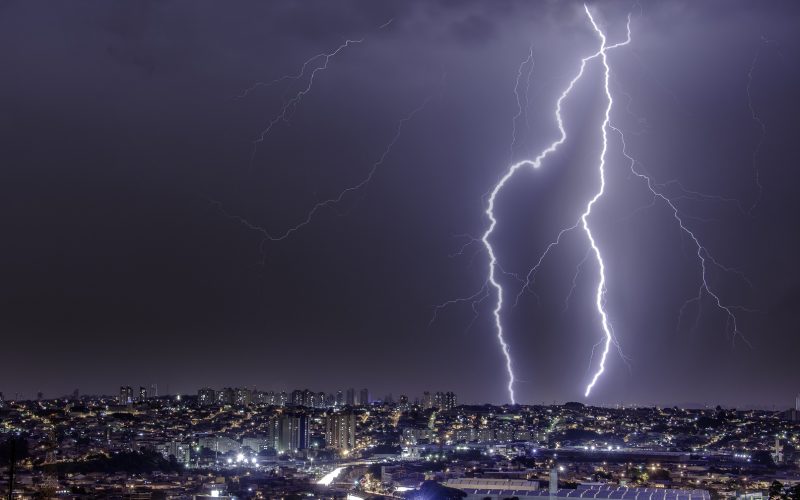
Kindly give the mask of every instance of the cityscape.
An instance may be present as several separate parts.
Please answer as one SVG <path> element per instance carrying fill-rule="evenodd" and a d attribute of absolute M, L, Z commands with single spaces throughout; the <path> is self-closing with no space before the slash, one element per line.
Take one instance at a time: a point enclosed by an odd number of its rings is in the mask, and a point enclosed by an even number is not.
<path fill-rule="evenodd" d="M 428 391 L 419 396 L 373 398 L 367 388 L 329 393 L 308 390 L 262 391 L 244 388 L 201 388 L 194 394 L 157 396 L 155 388 L 122 386 L 117 396 L 81 396 L 0 403 L 4 434 L 13 437 L 2 449 L 6 458 L 14 442 L 14 492 L 17 497 L 208 498 L 519 498 L 637 498 L 740 499 L 796 498 L 800 490 L 800 393 L 794 407 L 781 411 L 663 407 L 594 407 L 575 402 L 547 406 L 459 404 L 454 392 Z M 8 488 L 9 476 L 4 474 L 1 484 Z"/>
<path fill-rule="evenodd" d="M 1 0 L 0 5 L 0 472 L 0 500 L 800 500 L 800 28 L 800 0 Z"/>

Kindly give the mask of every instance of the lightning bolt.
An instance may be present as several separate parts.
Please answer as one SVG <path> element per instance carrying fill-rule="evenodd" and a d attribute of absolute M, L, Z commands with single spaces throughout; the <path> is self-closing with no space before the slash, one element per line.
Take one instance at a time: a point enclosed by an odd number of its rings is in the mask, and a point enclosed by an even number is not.
<path fill-rule="evenodd" d="M 605 159 L 607 148 L 607 130 L 613 101 L 609 88 L 610 68 L 606 58 L 607 51 L 626 45 L 630 42 L 630 15 L 628 19 L 626 41 L 607 46 L 605 33 L 599 28 L 586 5 L 584 10 L 593 28 L 601 40 L 601 47 L 592 54 L 581 59 L 578 72 L 572 79 L 556 101 L 555 118 L 559 132 L 559 137 L 532 159 L 526 159 L 510 165 L 506 172 L 495 185 L 490 194 L 485 212 L 489 224 L 481 239 L 489 258 L 488 275 L 487 281 L 494 290 L 496 299 L 493 311 L 495 334 L 504 357 L 508 378 L 507 389 L 511 403 L 516 404 L 514 389 L 515 379 L 509 345 L 506 340 L 502 319 L 505 290 L 497 278 L 498 263 L 491 241 L 491 237 L 498 223 L 494 210 L 496 201 L 499 194 L 519 169 L 526 167 L 538 169 L 549 155 L 553 153 L 568 139 L 561 112 L 564 101 L 568 98 L 577 82 L 581 79 L 589 62 L 600 57 L 605 71 L 604 88 L 608 102 L 602 127 L 603 145 L 599 159 L 600 189 L 588 203 L 577 224 L 560 231 L 555 241 L 548 246 L 535 267 L 539 266 L 549 251 L 558 244 L 563 235 L 581 225 L 588 239 L 600 269 L 600 274 L 596 295 L 596 306 L 601 319 L 605 340 L 599 368 L 593 377 L 585 392 L 587 396 L 604 371 L 606 358 L 614 337 L 603 303 L 605 291 L 605 267 L 600 250 L 597 246 L 590 228 L 588 219 L 594 205 L 604 193 L 605 185 Z"/>
<path fill-rule="evenodd" d="M 431 325 L 445 307 L 460 304 L 470 304 L 474 314 L 470 327 L 478 316 L 477 306 L 489 298 L 494 298 L 492 313 L 494 334 L 505 362 L 508 395 L 511 403 L 516 404 L 514 388 L 516 381 L 510 346 L 503 322 L 507 296 L 503 278 L 513 277 L 523 284 L 516 296 L 515 306 L 526 289 L 533 292 L 532 284 L 545 259 L 563 240 L 567 234 L 579 229 L 588 243 L 587 253 L 578 265 L 564 307 L 566 311 L 579 274 L 590 256 L 596 261 L 598 272 L 594 295 L 594 306 L 602 331 L 601 339 L 592 349 L 588 367 L 596 366 L 584 391 L 584 397 L 588 397 L 606 370 L 606 364 L 612 344 L 620 350 L 606 307 L 606 265 L 591 226 L 595 208 L 606 192 L 606 170 L 610 136 L 612 132 L 619 136 L 622 154 L 628 161 L 631 174 L 642 181 L 653 196 L 652 207 L 661 200 L 671 213 L 682 233 L 693 242 L 700 269 L 700 282 L 697 295 L 684 303 L 681 314 L 689 303 L 702 300 L 704 296 L 711 298 L 717 308 L 726 315 L 726 330 L 731 331 L 734 339 L 741 338 L 749 344 L 740 329 L 736 311 L 751 311 L 741 306 L 728 304 L 722 300 L 713 285 L 709 274 L 711 267 L 741 275 L 740 271 L 725 266 L 715 259 L 685 220 L 693 218 L 679 211 L 677 199 L 735 202 L 743 212 L 738 200 L 705 194 L 687 189 L 676 180 L 660 184 L 638 167 L 637 161 L 629 154 L 623 131 L 613 124 L 611 119 L 615 101 L 611 91 L 612 71 L 608 59 L 609 51 L 631 44 L 631 15 L 627 16 L 626 39 L 609 45 L 606 35 L 585 3 L 584 10 L 593 31 L 601 43 L 596 51 L 580 59 L 578 70 L 556 100 L 554 115 L 558 131 L 557 138 L 532 158 L 514 162 L 514 151 L 517 141 L 517 123 L 523 115 L 527 122 L 527 95 L 534 63 L 532 47 L 518 68 L 514 90 L 518 111 L 512 119 L 512 138 L 509 150 L 511 157 L 509 166 L 487 194 L 484 214 L 489 222 L 480 237 L 470 238 L 454 256 L 463 254 L 470 245 L 480 243 L 488 258 L 488 274 L 481 287 L 473 294 L 447 301 L 434 307 Z M 503 269 L 497 259 L 492 240 L 498 222 L 495 207 L 498 197 L 521 168 L 539 169 L 547 158 L 569 139 L 562 116 L 562 106 L 583 76 L 588 64 L 599 63 L 603 71 L 604 114 L 598 130 L 602 140 L 596 163 L 599 185 L 573 224 L 560 230 L 544 250 L 523 279 Z M 398 121 L 394 134 L 379 157 L 360 181 L 339 191 L 337 195 L 319 202 L 312 206 L 300 222 L 278 233 L 270 232 L 240 216 L 223 213 L 250 229 L 261 233 L 263 241 L 282 241 L 312 222 L 319 211 L 342 202 L 346 196 L 367 186 L 384 163 L 398 140 L 405 125 L 424 109 L 430 100 L 431 96 Z M 269 82 L 256 84 L 242 92 L 239 97 L 245 97 L 260 86 L 273 84 L 288 80 L 302 80 L 308 75 L 306 85 L 287 102 L 253 142 L 252 165 L 258 146 L 281 120 L 286 120 L 312 88 L 317 73 L 326 70 L 331 59 L 351 45 L 361 43 L 363 39 L 347 40 L 333 51 L 316 55 L 305 61 L 298 72 Z M 762 136 L 753 154 L 753 161 L 760 200 L 761 190 L 755 160 L 766 131 L 752 104 L 750 85 L 758 55 L 755 56 L 748 77 L 748 102 L 754 121 L 761 126 Z M 519 90 L 527 64 L 525 107 Z M 630 112 L 631 97 L 626 108 Z M 391 20 L 379 28 L 389 25 Z"/>
<path fill-rule="evenodd" d="M 599 278 L 596 290 L 595 299 L 596 308 L 601 319 L 601 324 L 605 338 L 598 368 L 586 388 L 584 396 L 588 397 L 599 378 L 604 373 L 606 360 L 614 337 L 607 313 L 604 306 L 604 298 L 606 289 L 605 264 L 589 225 L 588 219 L 592 212 L 592 208 L 603 195 L 605 191 L 605 171 L 606 155 L 608 148 L 608 130 L 614 101 L 610 89 L 610 79 L 611 71 L 607 57 L 607 50 L 626 45 L 631 42 L 630 19 L 628 15 L 627 30 L 627 37 L 625 41 L 610 46 L 606 45 L 607 40 L 605 34 L 596 23 L 587 6 L 583 6 L 592 25 L 602 44 L 599 53 L 604 70 L 604 90 L 607 101 L 604 119 L 602 125 L 602 148 L 599 159 L 600 188 L 587 205 L 585 210 L 581 217 L 582 226 L 586 234 L 599 265 Z"/>

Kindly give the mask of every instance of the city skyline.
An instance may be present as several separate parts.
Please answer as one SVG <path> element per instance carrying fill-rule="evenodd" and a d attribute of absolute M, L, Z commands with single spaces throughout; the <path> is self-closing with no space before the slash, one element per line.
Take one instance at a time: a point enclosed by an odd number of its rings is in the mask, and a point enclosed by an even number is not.
<path fill-rule="evenodd" d="M 187 4 L 38 5 L 10 1 L 0 19 L 1 62 L 12 77 L 0 83 L 0 159 L 7 168 L 3 182 L 0 327 L 6 359 L 0 365 L 0 393 L 26 395 L 115 394 L 119 387 L 158 387 L 163 394 L 194 394 L 201 387 L 315 388 L 326 393 L 369 387 L 375 400 L 443 389 L 473 403 L 698 404 L 731 407 L 791 407 L 800 388 L 797 354 L 800 350 L 800 266 L 796 266 L 799 152 L 793 136 L 800 127 L 799 6 L 791 2 L 618 2 L 535 4 L 511 0 L 494 3 L 398 2 Z"/>
<path fill-rule="evenodd" d="M 70 393 L 57 395 L 40 392 L 29 394 L 0 391 L 0 402 L 51 401 L 78 402 L 100 398 L 126 405 L 155 400 L 195 401 L 198 406 L 226 405 L 235 406 L 259 405 L 316 408 L 360 407 L 378 405 L 418 406 L 424 408 L 444 406 L 444 401 L 452 401 L 445 405 L 449 408 L 460 405 L 471 406 L 495 405 L 512 407 L 555 406 L 583 403 L 579 400 L 568 400 L 534 401 L 514 404 L 504 403 L 497 404 L 485 401 L 462 400 L 453 391 L 439 390 L 425 390 L 419 393 L 404 392 L 396 393 L 374 393 L 366 388 L 357 389 L 353 387 L 330 391 L 305 388 L 261 388 L 239 385 L 210 387 L 206 386 L 179 392 L 159 390 L 157 383 L 149 386 L 119 386 L 117 392 L 83 393 L 78 387 Z M 793 398 L 769 404 L 746 404 L 732 405 L 709 401 L 674 401 L 670 402 L 648 401 L 643 402 L 621 401 L 598 402 L 587 406 L 601 408 L 659 408 L 712 409 L 717 407 L 734 410 L 762 410 L 781 411 L 794 409 L 800 413 L 800 391 Z M 297 401 L 296 398 L 310 398 Z"/>

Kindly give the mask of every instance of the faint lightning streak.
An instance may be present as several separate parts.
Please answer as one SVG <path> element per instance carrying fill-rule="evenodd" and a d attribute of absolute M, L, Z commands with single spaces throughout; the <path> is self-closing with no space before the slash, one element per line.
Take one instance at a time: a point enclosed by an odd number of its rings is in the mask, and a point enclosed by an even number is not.
<path fill-rule="evenodd" d="M 440 312 L 451 306 L 463 303 L 470 303 L 473 311 L 473 317 L 465 331 L 468 331 L 477 319 L 479 313 L 476 306 L 482 302 L 491 295 L 488 281 L 483 283 L 477 291 L 471 295 L 448 300 L 439 304 L 433 306 L 433 313 L 428 325 L 429 329 L 437 320 Z M 499 271 L 503 274 L 511 277 L 520 282 L 524 281 L 520 277 L 515 274 L 504 270 L 498 266 Z M 466 244 L 459 253 L 450 255 L 453 257 L 461 254 L 466 246 Z"/>
<path fill-rule="evenodd" d="M 739 199 L 722 196 L 721 195 L 709 194 L 689 189 L 683 186 L 681 182 L 677 180 L 672 180 L 656 185 L 665 188 L 670 185 L 677 186 L 679 191 L 684 194 L 684 198 L 705 201 L 713 201 L 729 203 L 735 203 L 740 211 L 740 212 L 744 213 Z"/>
<path fill-rule="evenodd" d="M 678 319 L 679 326 L 685 311 L 689 304 L 697 301 L 699 309 L 704 293 L 711 297 L 718 309 L 724 312 L 726 316 L 726 329 L 732 327 L 733 338 L 739 337 L 749 346 L 751 345 L 739 328 L 737 318 L 733 311 L 758 312 L 755 310 L 736 305 L 725 305 L 709 284 L 708 268 L 710 264 L 725 272 L 737 275 L 752 289 L 753 284 L 743 272 L 737 269 L 723 265 L 717 260 L 713 256 L 691 229 L 685 223 L 686 216 L 681 214 L 674 200 L 658 189 L 668 185 L 655 183 L 650 176 L 636 168 L 637 162 L 628 152 L 623 132 L 609 122 L 609 127 L 619 134 L 622 144 L 622 153 L 630 163 L 630 170 L 632 174 L 645 181 L 647 187 L 653 196 L 654 203 L 657 199 L 662 200 L 672 213 L 683 235 L 688 236 L 696 248 L 695 254 L 701 264 L 701 282 L 697 295 L 688 300 L 681 306 Z M 728 201 L 731 199 L 719 198 L 723 201 Z M 695 328 L 698 323 L 695 319 Z"/>
<path fill-rule="evenodd" d="M 320 58 L 328 58 L 334 56 L 336 51 L 329 53 L 319 53 L 312 56 L 304 62 L 297 74 L 287 74 L 269 81 L 259 81 L 241 91 L 242 92 L 234 97 L 237 99 L 243 99 L 260 87 L 268 87 L 287 80 L 298 80 L 303 77 L 308 66 L 314 61 Z M 377 28 L 381 30 L 392 24 L 395 18 L 392 18 Z M 363 41 L 363 39 L 359 40 L 353 40 L 352 43 L 357 43 Z"/>
<path fill-rule="evenodd" d="M 435 305 L 433 309 L 433 313 L 428 325 L 429 328 L 435 323 L 440 312 L 450 306 L 462 303 L 470 303 L 476 315 L 477 313 L 475 308 L 477 304 L 483 301 L 488 295 L 488 290 L 487 283 L 484 283 L 479 290 L 470 296 L 453 299 L 444 302 L 440 304 Z"/>
<path fill-rule="evenodd" d="M 516 307 L 520 298 L 526 290 L 534 291 L 530 288 L 535 280 L 535 277 L 544 260 L 551 250 L 560 244 L 562 237 L 567 233 L 577 228 L 580 223 L 580 219 L 573 225 L 563 229 L 558 233 L 556 239 L 548 244 L 536 263 L 528 272 L 523 286 L 517 295 L 515 300 L 514 307 Z"/>
<path fill-rule="evenodd" d="M 514 91 L 517 107 L 517 112 L 512 119 L 512 139 L 509 152 L 509 161 L 513 162 L 514 156 L 514 150 L 517 140 L 517 121 L 524 113 L 527 125 L 528 90 L 529 90 L 530 78 L 534 66 L 533 57 L 533 47 L 531 44 L 527 58 L 521 62 L 518 68 Z M 523 106 L 520 95 L 519 88 L 524 66 L 528 65 L 528 70 L 526 80 L 525 105 Z"/>
<path fill-rule="evenodd" d="M 564 307 L 562 311 L 564 313 L 566 313 L 569 307 L 569 303 L 575 290 L 577 286 L 577 280 L 581 272 L 584 265 L 588 259 L 591 253 L 591 249 L 588 249 L 585 254 L 583 258 L 576 267 L 576 271 L 574 275 L 572 280 L 570 289 L 564 301 Z"/>
<path fill-rule="evenodd" d="M 532 56 L 533 47 L 531 44 L 531 62 L 528 73 L 526 79 L 526 86 L 524 95 L 525 101 L 524 107 L 525 111 L 524 114 L 526 129 L 529 130 L 530 128 L 529 120 L 528 119 L 529 115 L 527 111 L 530 104 L 529 99 L 530 91 L 531 77 L 534 67 L 534 62 Z"/>
<path fill-rule="evenodd" d="M 458 251 L 455 252 L 448 255 L 448 258 L 454 258 L 463 255 L 467 248 L 480 241 L 480 240 L 469 234 L 466 233 L 462 234 L 452 235 L 457 238 L 467 238 L 467 242 L 461 245 Z"/>
<path fill-rule="evenodd" d="M 243 99 L 260 87 L 269 87 L 278 83 L 289 80 L 299 80 L 304 76 L 307 68 L 312 62 L 320 58 L 328 56 L 326 53 L 320 53 L 311 57 L 304 62 L 297 74 L 290 74 L 279 77 L 267 82 L 259 81 L 241 91 L 242 92 L 234 97 L 237 99 Z"/>
<path fill-rule="evenodd" d="M 276 235 L 259 226 L 252 223 L 243 217 L 223 212 L 228 217 L 237 221 L 249 229 L 259 232 L 269 241 L 282 241 L 312 222 L 316 214 L 321 210 L 329 206 L 338 204 L 350 193 L 358 191 L 370 183 L 378 170 L 383 165 L 394 146 L 400 138 L 405 125 L 426 107 L 433 97 L 429 95 L 422 103 L 397 122 L 394 134 L 377 161 L 372 164 L 370 169 L 365 177 L 357 183 L 345 188 L 339 192 L 337 196 L 316 203 L 307 213 L 304 220 Z"/>
<path fill-rule="evenodd" d="M 286 102 L 279 113 L 270 120 L 265 128 L 259 133 L 257 138 L 252 143 L 253 146 L 250 160 L 251 166 L 255 159 L 259 143 L 262 144 L 269 133 L 278 122 L 287 118 L 290 113 L 312 89 L 317 73 L 326 70 L 332 58 L 351 45 L 361 43 L 365 40 L 362 38 L 353 40 L 349 39 L 337 47 L 334 51 L 327 53 L 319 54 L 306 61 L 297 78 L 300 78 L 305 71 L 306 67 L 311 61 L 322 58 L 322 63 L 315 66 L 311 72 L 306 86 L 300 90 L 290 99 Z M 287 77 L 282 77 L 279 81 Z"/>
<path fill-rule="evenodd" d="M 630 163 L 630 169 L 633 174 L 644 181 L 648 189 L 655 198 L 662 200 L 669 209 L 682 232 L 691 239 L 695 246 L 696 254 L 701 266 L 701 281 L 698 291 L 698 295 L 683 304 L 680 311 L 679 322 L 687 305 L 692 302 L 700 302 L 704 293 L 711 297 L 718 309 L 724 312 L 726 316 L 726 323 L 731 326 L 734 339 L 738 336 L 749 346 L 751 345 L 739 329 L 737 318 L 733 311 L 736 310 L 753 311 L 742 307 L 724 304 L 718 295 L 709 284 L 708 269 L 709 263 L 728 272 L 733 272 L 742 276 L 740 272 L 732 268 L 728 268 L 722 265 L 717 261 L 694 233 L 685 223 L 682 215 L 673 201 L 657 189 L 656 185 L 649 176 L 636 169 L 636 161 L 628 152 L 623 132 L 609 122 L 609 127 L 619 134 L 622 145 L 622 153 Z"/>
<path fill-rule="evenodd" d="M 597 349 L 603 344 L 603 340 L 598 341 L 600 342 L 595 343 L 592 347 L 590 354 L 589 361 L 587 365 L 586 373 L 588 376 L 591 372 L 591 370 L 593 362 Z M 591 248 L 589 252 L 590 254 L 591 252 Z"/>
<path fill-rule="evenodd" d="M 756 52 L 752 60 L 747 76 L 746 95 L 747 93 L 747 102 L 753 121 L 759 128 L 759 138 L 751 154 L 751 162 L 755 181 L 757 188 L 757 197 L 750 208 L 748 213 L 751 215 L 761 200 L 763 195 L 763 186 L 761 182 L 757 159 L 766 137 L 767 132 L 766 125 L 760 117 L 756 110 L 753 102 L 751 90 L 753 81 L 753 75 L 764 45 L 768 44 L 769 40 L 762 36 L 762 44 Z"/>
<path fill-rule="evenodd" d="M 696 201 L 730 203 L 735 205 L 739 212 L 743 215 L 748 215 L 742 204 L 741 200 L 716 194 L 710 194 L 687 188 L 678 179 L 674 179 L 661 183 L 654 184 L 664 192 L 672 186 L 683 195 L 681 196 L 670 196 L 673 201 L 680 199 L 684 199 Z M 626 100 L 625 111 L 629 115 L 638 123 L 639 129 L 632 131 L 627 132 L 636 135 L 642 135 L 648 131 L 648 123 L 647 119 L 634 113 L 632 109 L 633 103 L 633 98 L 630 94 L 619 88 L 621 83 L 612 75 L 612 84 L 616 87 L 615 94 L 621 94 Z M 655 197 L 652 202 L 646 206 L 640 207 L 624 219 L 632 217 L 641 210 L 655 206 Z M 694 218 L 698 220 L 709 221 L 709 219 Z"/>

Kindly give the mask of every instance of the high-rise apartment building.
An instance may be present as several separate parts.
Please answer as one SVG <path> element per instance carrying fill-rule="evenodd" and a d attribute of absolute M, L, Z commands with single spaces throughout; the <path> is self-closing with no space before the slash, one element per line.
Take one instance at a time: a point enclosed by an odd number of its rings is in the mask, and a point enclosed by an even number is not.
<path fill-rule="evenodd" d="M 132 387 L 128 386 L 121 386 L 120 389 L 118 399 L 118 404 L 125 405 L 129 404 L 133 402 L 134 394 Z"/>
<path fill-rule="evenodd" d="M 457 398 L 455 393 L 449 391 L 444 393 L 443 402 L 441 409 L 448 410 L 454 409 L 457 405 Z"/>
<path fill-rule="evenodd" d="M 302 406 L 309 407 L 309 408 L 314 407 L 314 402 L 316 394 L 308 389 L 304 389 L 302 396 Z"/>
<path fill-rule="evenodd" d="M 433 406 L 438 409 L 439 409 L 443 408 L 444 404 L 444 393 L 440 391 L 437 391 L 434 396 L 434 401 Z"/>
<path fill-rule="evenodd" d="M 224 388 L 217 392 L 217 400 L 218 404 L 223 405 L 232 405 L 235 403 L 235 399 L 236 393 L 234 389 L 230 388 Z"/>
<path fill-rule="evenodd" d="M 216 404 L 216 394 L 214 390 L 210 388 L 203 388 L 198 391 L 198 404 L 202 406 L 210 406 Z"/>
<path fill-rule="evenodd" d="M 349 450 L 355 448 L 355 415 L 351 412 L 342 412 L 340 413 L 333 413 L 328 416 L 326 422 L 326 441 L 328 447 L 341 450 Z"/>
<path fill-rule="evenodd" d="M 303 391 L 298 389 L 297 389 L 293 391 L 292 390 L 290 404 L 293 406 L 303 406 Z"/>
<path fill-rule="evenodd" d="M 276 394 L 275 405 L 280 406 L 286 406 L 288 402 L 288 394 L 284 391 L 282 391 L 278 394 Z"/>
<path fill-rule="evenodd" d="M 423 408 L 427 409 L 430 408 L 435 408 L 441 410 L 449 410 L 455 408 L 457 405 L 457 399 L 455 393 L 450 391 L 446 392 L 438 391 L 433 395 L 426 391 L 423 396 Z"/>
<path fill-rule="evenodd" d="M 429 391 L 425 391 L 423 394 L 422 401 L 422 405 L 423 409 L 429 409 L 434 407 L 434 400 L 433 396 Z"/>
<path fill-rule="evenodd" d="M 252 401 L 252 391 L 246 388 L 237 388 L 235 391 L 235 404 L 241 406 L 245 406 L 249 405 Z"/>
<path fill-rule="evenodd" d="M 336 395 L 332 394 L 333 393 L 328 393 L 325 397 L 325 407 L 332 407 L 336 406 Z"/>
<path fill-rule="evenodd" d="M 275 449 L 279 452 L 292 452 L 307 449 L 309 442 L 309 434 L 308 417 L 305 415 L 285 415 L 278 419 L 278 427 L 275 429 L 278 433 L 278 437 Z"/>

